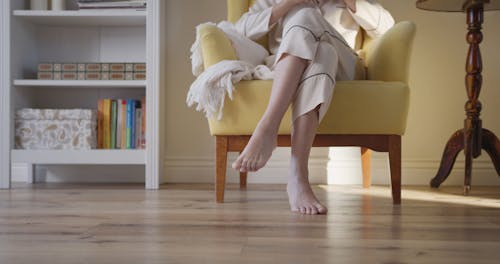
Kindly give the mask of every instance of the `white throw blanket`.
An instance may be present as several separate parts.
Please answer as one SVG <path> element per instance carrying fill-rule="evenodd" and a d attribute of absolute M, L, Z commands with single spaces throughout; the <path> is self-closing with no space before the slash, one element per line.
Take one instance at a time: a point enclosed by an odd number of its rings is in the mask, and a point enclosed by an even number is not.
<path fill-rule="evenodd" d="M 267 66 L 262 64 L 266 61 L 275 61 L 267 59 L 270 54 L 263 47 L 235 31 L 233 24 L 223 21 L 216 26 L 222 29 L 231 42 L 239 60 L 232 61 L 226 60 L 213 65 L 204 70 L 203 65 L 203 59 L 199 34 L 199 30 L 204 24 L 197 26 L 196 40 L 191 49 L 191 54 L 192 72 L 197 78 L 192 84 L 187 95 L 186 103 L 190 106 L 197 104 L 196 111 L 204 111 L 207 118 L 214 118 L 221 119 L 225 96 L 228 95 L 231 100 L 233 100 L 234 84 L 242 80 L 246 80 L 259 79 L 264 80 L 273 79 L 273 71 Z M 207 23 L 205 24 L 216 25 L 213 23 Z"/>
<path fill-rule="evenodd" d="M 197 104 L 196 110 L 205 112 L 206 117 L 211 119 L 216 117 L 219 121 L 222 117 L 222 112 L 226 93 L 231 100 L 233 100 L 234 84 L 242 80 L 263 79 L 272 79 L 272 73 L 266 65 L 260 65 L 256 67 L 249 63 L 242 61 L 224 60 L 207 68 L 192 84 L 187 96 L 187 102 L 188 106 L 192 106 L 193 104 Z"/>

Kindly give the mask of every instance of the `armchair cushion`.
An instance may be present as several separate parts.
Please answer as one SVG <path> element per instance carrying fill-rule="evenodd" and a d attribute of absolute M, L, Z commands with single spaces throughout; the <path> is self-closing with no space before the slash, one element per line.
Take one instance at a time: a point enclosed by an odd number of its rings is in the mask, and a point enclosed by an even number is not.
<path fill-rule="evenodd" d="M 332 102 L 330 107 L 318 130 L 318 134 L 382 134 L 403 135 L 405 131 L 409 100 L 409 88 L 407 84 L 400 82 L 366 81 L 339 81 L 336 85 Z M 255 81 L 243 81 L 237 84 L 237 88 L 233 101 L 226 99 L 225 103 L 222 120 L 209 120 L 211 135 L 251 135 L 265 110 L 270 96 L 272 81 L 253 80 Z M 291 131 L 291 109 L 289 109 L 282 121 L 279 131 L 280 135 L 289 135 Z"/>

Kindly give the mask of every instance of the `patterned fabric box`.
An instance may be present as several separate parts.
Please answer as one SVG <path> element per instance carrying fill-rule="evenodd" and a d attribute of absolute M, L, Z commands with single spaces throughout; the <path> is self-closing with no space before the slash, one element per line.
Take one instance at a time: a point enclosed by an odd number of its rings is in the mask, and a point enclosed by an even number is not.
<path fill-rule="evenodd" d="M 96 113 L 94 110 L 82 109 L 32 109 L 28 108 L 16 111 L 15 118 L 15 147 L 19 149 L 46 150 L 52 149 L 61 150 L 82 150 L 95 149 L 97 140 L 96 137 Z"/>

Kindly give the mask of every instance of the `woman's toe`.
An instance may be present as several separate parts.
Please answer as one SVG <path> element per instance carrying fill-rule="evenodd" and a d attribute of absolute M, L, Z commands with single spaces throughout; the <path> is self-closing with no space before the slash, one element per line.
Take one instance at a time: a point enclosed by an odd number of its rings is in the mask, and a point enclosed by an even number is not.
<path fill-rule="evenodd" d="M 326 214 L 327 212 L 327 211 L 326 207 L 323 206 L 319 204 L 318 204 L 315 206 L 319 214 Z"/>

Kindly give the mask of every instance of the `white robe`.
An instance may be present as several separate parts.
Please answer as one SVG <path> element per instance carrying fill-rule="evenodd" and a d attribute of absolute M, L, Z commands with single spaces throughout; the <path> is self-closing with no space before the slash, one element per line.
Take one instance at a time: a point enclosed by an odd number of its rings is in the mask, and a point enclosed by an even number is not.
<path fill-rule="evenodd" d="M 354 80 L 362 62 L 354 50 L 356 37 L 360 28 L 364 29 L 370 37 L 376 38 L 382 35 L 394 25 L 394 18 L 379 4 L 373 0 L 357 0 L 357 9 L 355 14 L 340 0 L 332 0 L 326 1 L 320 6 L 312 4 L 303 4 L 292 9 L 281 19 L 272 25 L 269 24 L 274 4 L 278 4 L 282 0 L 258 0 L 235 24 L 236 30 L 252 40 L 257 40 L 267 34 L 270 53 L 274 55 L 274 65 L 285 53 L 311 61 L 302 76 L 292 102 L 292 121 L 319 106 L 319 120 L 321 121 L 328 110 L 333 94 L 333 90 L 337 80 Z"/>
<path fill-rule="evenodd" d="M 374 0 L 356 0 L 357 9 L 355 14 L 340 0 L 331 0 L 325 2 L 321 7 L 317 7 L 323 15 L 326 21 L 342 35 L 351 48 L 355 48 L 356 37 L 360 28 L 364 29 L 370 37 L 376 38 L 382 35 L 394 25 L 394 20 L 390 13 Z M 253 40 L 258 40 L 269 32 L 269 48 L 271 52 L 275 54 L 280 43 L 283 26 L 283 19 L 272 25 L 269 25 L 273 5 L 278 4 L 282 0 L 257 0 L 255 4 L 249 8 L 249 12 L 245 13 L 235 24 L 236 30 L 242 34 Z"/>

